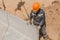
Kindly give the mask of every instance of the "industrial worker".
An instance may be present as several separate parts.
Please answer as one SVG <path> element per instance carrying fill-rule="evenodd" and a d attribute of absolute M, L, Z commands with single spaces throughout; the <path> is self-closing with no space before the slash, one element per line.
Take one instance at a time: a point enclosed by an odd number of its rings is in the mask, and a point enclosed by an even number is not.
<path fill-rule="evenodd" d="M 40 3 L 36 2 L 32 5 L 32 9 L 30 15 L 30 24 L 34 23 L 33 24 L 37 27 L 41 27 L 39 29 L 39 40 L 40 40 L 41 36 L 42 38 L 43 36 L 44 40 L 48 40 L 48 36 L 46 32 L 46 28 L 45 17 L 45 11 L 44 13 L 43 9 L 41 9 Z M 33 22 L 32 20 L 33 18 Z"/>

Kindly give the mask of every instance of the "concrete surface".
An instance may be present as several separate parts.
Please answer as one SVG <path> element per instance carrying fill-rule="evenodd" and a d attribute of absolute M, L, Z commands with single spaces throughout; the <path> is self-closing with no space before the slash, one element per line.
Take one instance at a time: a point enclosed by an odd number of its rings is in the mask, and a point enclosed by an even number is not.
<path fill-rule="evenodd" d="M 12 15 L 5 11 L 1 10 L 0 11 L 0 40 L 38 40 L 38 35 L 39 37 L 38 32 L 38 31 L 35 26 L 29 25 L 28 26 L 26 22 L 22 20 L 17 18 L 17 17 Z"/>

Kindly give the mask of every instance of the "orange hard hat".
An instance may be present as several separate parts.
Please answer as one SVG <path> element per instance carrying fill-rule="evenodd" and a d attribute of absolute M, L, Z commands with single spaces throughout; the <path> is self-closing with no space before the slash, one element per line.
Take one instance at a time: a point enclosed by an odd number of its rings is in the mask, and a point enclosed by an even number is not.
<path fill-rule="evenodd" d="M 37 11 L 40 7 L 40 3 L 36 2 L 32 5 L 32 10 L 35 11 Z"/>

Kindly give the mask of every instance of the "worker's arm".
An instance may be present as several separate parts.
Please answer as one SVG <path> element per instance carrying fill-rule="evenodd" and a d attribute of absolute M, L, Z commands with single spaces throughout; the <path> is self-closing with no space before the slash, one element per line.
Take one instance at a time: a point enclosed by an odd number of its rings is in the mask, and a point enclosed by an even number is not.
<path fill-rule="evenodd" d="M 32 12 L 31 10 L 30 17 L 30 24 L 32 24 L 32 19 L 33 15 L 32 17 Z"/>
<path fill-rule="evenodd" d="M 45 13 L 42 9 L 41 13 L 43 14 L 42 17 L 40 24 L 40 25 L 44 25 L 45 23 Z"/>

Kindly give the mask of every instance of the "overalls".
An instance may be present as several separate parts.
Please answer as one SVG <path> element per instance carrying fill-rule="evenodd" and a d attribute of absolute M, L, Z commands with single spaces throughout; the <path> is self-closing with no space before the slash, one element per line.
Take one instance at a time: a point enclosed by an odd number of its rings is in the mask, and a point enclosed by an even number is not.
<path fill-rule="evenodd" d="M 41 36 L 42 38 L 43 36 L 44 40 L 48 40 L 48 37 L 46 32 L 46 28 L 45 17 L 45 12 L 41 9 L 39 9 L 37 13 L 35 13 L 32 11 L 31 10 L 30 17 L 30 22 L 33 18 L 33 24 L 37 26 L 40 26 L 39 33 L 39 40 L 40 40 Z"/>

